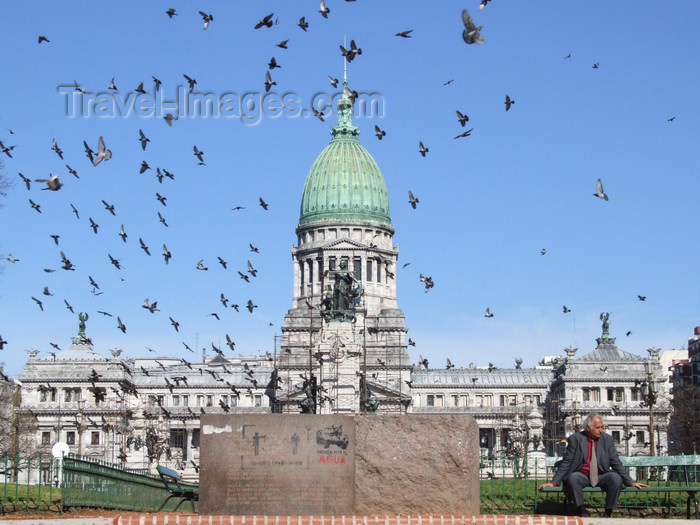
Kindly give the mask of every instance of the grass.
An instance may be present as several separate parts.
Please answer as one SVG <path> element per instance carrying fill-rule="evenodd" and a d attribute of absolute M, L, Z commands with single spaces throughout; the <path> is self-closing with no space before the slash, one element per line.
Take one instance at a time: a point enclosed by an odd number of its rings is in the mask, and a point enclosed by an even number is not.
<path fill-rule="evenodd" d="M 61 492 L 60 488 L 53 487 L 10 483 L 0 484 L 0 505 L 2 513 L 31 510 L 56 512 L 60 511 Z"/>
<path fill-rule="evenodd" d="M 502 513 L 551 514 L 566 515 L 572 508 L 565 506 L 563 493 L 539 493 L 536 488 L 546 480 L 503 478 L 496 479 L 481 480 L 481 513 L 486 514 Z M 685 517 L 687 493 L 683 492 L 666 494 L 652 492 L 646 493 L 629 491 L 621 494 L 618 504 L 620 514 L 627 516 L 649 516 L 654 515 L 668 517 Z M 602 493 L 586 493 L 587 505 L 590 509 L 599 509 L 601 514 L 604 507 L 604 497 Z M 683 487 L 685 483 L 677 482 L 668 482 L 669 487 Z M 665 482 L 646 482 L 652 486 L 667 486 Z"/>

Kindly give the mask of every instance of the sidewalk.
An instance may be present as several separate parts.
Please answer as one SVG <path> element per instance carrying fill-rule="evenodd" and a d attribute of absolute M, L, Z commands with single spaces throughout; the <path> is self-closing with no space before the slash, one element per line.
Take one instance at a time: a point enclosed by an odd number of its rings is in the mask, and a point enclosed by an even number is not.
<path fill-rule="evenodd" d="M 692 523 L 694 520 L 652 518 L 648 519 L 632 518 L 582 518 L 566 516 L 491 515 L 469 516 L 443 516 L 439 515 L 425 516 L 302 516 L 287 517 L 267 516 L 202 516 L 191 514 L 153 514 L 84 518 L 40 518 L 0 520 L 0 525 L 205 525 L 376 525 L 629 525 L 642 523 L 644 525 L 678 525 Z"/>

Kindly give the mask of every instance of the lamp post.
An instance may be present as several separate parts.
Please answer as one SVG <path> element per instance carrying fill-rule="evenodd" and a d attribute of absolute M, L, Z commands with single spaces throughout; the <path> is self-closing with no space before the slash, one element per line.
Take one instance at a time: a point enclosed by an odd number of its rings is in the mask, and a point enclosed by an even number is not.
<path fill-rule="evenodd" d="M 84 408 L 85 400 L 81 398 L 77 400 L 78 406 L 78 416 L 79 416 L 76 420 L 76 425 L 78 433 L 78 456 L 81 456 L 82 452 L 82 439 L 84 423 Z"/>
<path fill-rule="evenodd" d="M 579 402 L 578 401 L 574 401 L 572 402 L 573 408 L 573 413 L 572 422 L 573 430 L 578 433 L 581 429 L 581 425 L 580 418 L 578 410 L 578 406 Z"/>
<path fill-rule="evenodd" d="M 643 399 L 643 404 L 649 408 L 650 449 L 650 456 L 656 456 L 654 433 L 653 407 L 656 403 L 658 394 L 658 383 L 654 380 L 653 376 L 655 364 L 653 360 L 649 359 L 644 362 L 644 366 L 646 374 L 646 390 Z"/>

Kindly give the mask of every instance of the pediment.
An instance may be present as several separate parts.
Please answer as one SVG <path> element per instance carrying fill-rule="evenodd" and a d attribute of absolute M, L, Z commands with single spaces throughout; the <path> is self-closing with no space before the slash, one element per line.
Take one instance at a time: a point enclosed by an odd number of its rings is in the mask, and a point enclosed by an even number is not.
<path fill-rule="evenodd" d="M 344 238 L 346 239 L 338 239 L 331 241 L 323 246 L 324 249 L 332 249 L 336 250 L 353 249 L 353 250 L 360 249 L 369 249 L 368 245 L 364 243 L 350 239 Z"/>

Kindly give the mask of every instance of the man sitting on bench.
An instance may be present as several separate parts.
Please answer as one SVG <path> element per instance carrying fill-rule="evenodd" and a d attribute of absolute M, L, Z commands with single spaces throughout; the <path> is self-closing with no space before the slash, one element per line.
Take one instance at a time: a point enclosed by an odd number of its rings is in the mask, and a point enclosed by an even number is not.
<path fill-rule="evenodd" d="M 583 496 L 583 487 L 599 487 L 606 492 L 605 517 L 610 517 L 617 504 L 623 483 L 628 486 L 639 488 L 649 486 L 635 481 L 627 474 L 620 460 L 611 436 L 603 432 L 604 428 L 602 419 L 597 413 L 590 413 L 584 421 L 585 430 L 569 436 L 565 453 L 551 482 L 540 485 L 539 490 L 545 487 L 555 487 L 564 481 L 564 490 L 575 503 L 579 516 L 589 516 Z"/>

